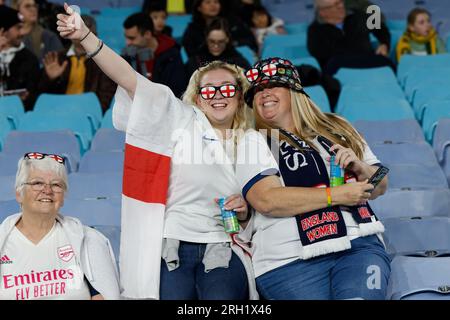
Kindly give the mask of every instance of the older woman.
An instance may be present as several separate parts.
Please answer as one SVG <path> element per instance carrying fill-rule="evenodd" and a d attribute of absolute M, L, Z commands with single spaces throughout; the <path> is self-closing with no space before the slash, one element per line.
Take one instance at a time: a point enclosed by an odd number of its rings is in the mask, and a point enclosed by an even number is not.
<path fill-rule="evenodd" d="M 57 155 L 50 155 L 35 152 L 27 154 L 19 160 L 15 186 L 16 190 L 16 198 L 22 209 L 21 213 L 8 217 L 0 226 L 0 254 L 2 262 L 0 266 L 0 300 L 68 299 L 86 300 L 119 299 L 118 275 L 113 254 L 108 240 L 98 232 L 83 225 L 78 219 L 59 215 L 59 209 L 63 206 L 65 193 L 67 189 L 67 177 L 64 158 Z"/>

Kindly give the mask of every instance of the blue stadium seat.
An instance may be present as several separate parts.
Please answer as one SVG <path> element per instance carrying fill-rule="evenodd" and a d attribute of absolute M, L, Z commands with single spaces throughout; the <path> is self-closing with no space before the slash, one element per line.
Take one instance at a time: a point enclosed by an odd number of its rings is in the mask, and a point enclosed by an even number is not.
<path fill-rule="evenodd" d="M 19 121 L 21 117 L 24 113 L 24 109 L 23 104 L 21 100 L 16 94 L 12 96 L 8 96 L 0 97 L 0 116 L 6 116 L 10 124 L 11 129 L 17 129 Z"/>
<path fill-rule="evenodd" d="M 171 27 L 172 27 L 172 36 L 177 42 L 181 42 L 184 33 L 188 25 L 191 21 L 193 16 L 189 15 L 169 15 L 169 16 L 166 21 L 166 24 Z"/>
<path fill-rule="evenodd" d="M 116 151 L 124 151 L 125 147 L 125 133 L 121 131 L 114 129 L 104 128 L 100 128 L 97 132 L 92 141 L 91 148 L 90 150 L 95 152 Z"/>
<path fill-rule="evenodd" d="M 10 200 L 6 201 L 0 201 L 0 224 L 6 218 L 11 215 L 14 214 L 21 212 L 21 210 L 19 205 L 16 200 Z"/>
<path fill-rule="evenodd" d="M 86 200 L 101 199 L 120 198 L 122 193 L 122 185 L 123 173 L 113 173 L 109 172 L 107 173 L 88 174 L 82 173 L 74 173 L 69 175 L 69 190 L 67 194 L 67 198 L 74 199 L 82 199 Z"/>
<path fill-rule="evenodd" d="M 83 224 L 90 226 L 95 225 L 116 226 L 120 226 L 121 218 L 120 211 L 121 213 L 121 198 L 107 199 L 83 200 L 66 198 L 63 206 L 60 211 L 63 215 L 75 217 L 81 220 Z"/>
<path fill-rule="evenodd" d="M 120 244 L 120 234 L 121 230 L 120 226 L 100 225 L 93 225 L 92 227 L 100 232 L 106 237 L 108 238 L 112 247 L 115 256 L 116 262 L 117 263 L 119 262 Z"/>
<path fill-rule="evenodd" d="M 446 48 L 447 52 L 450 52 L 450 34 L 448 34 L 446 40 Z"/>
<path fill-rule="evenodd" d="M 426 67 L 419 66 L 411 68 L 408 76 L 405 80 L 403 87 L 406 96 L 409 101 L 412 102 L 414 101 L 415 92 L 422 89 L 422 90 L 430 88 L 434 86 L 438 86 L 445 90 L 444 88 L 450 86 L 450 81 L 448 76 L 450 73 L 450 65 L 446 67 L 439 67 L 439 66 L 424 68 Z"/>
<path fill-rule="evenodd" d="M 432 147 L 426 143 L 407 143 L 385 144 L 375 144 L 371 148 L 375 155 L 379 158 L 381 162 L 387 165 L 398 164 L 410 164 L 425 165 L 429 164 L 433 165 L 437 164 L 437 160 L 434 154 Z"/>
<path fill-rule="evenodd" d="M 423 117 L 423 106 L 427 103 L 433 100 L 450 100 L 450 92 L 444 88 L 450 85 L 450 81 L 445 84 L 442 82 L 436 82 L 434 81 L 418 87 L 414 90 L 410 99 L 417 119 L 421 121 Z"/>
<path fill-rule="evenodd" d="M 379 67 L 377 68 L 356 69 L 348 68 L 340 68 L 335 76 L 341 83 L 342 87 L 349 85 L 355 85 L 360 86 L 362 82 L 372 85 L 375 83 L 385 83 L 393 85 L 398 85 L 398 83 L 395 75 L 391 68 L 387 67 Z"/>
<path fill-rule="evenodd" d="M 86 116 L 75 114 L 69 114 L 65 113 L 61 114 L 43 114 L 36 112 L 28 112 L 23 116 L 18 129 L 22 131 L 36 132 L 40 131 L 65 130 L 71 130 L 75 135 L 79 141 L 81 154 L 88 150 L 93 136 L 91 124 Z"/>
<path fill-rule="evenodd" d="M 39 95 L 34 108 L 34 112 L 50 114 L 59 113 L 69 113 L 75 115 L 77 114 L 86 116 L 89 120 L 92 126 L 92 135 L 99 128 L 102 117 L 102 110 L 100 102 L 96 94 L 91 92 L 81 94 L 73 95 L 43 94 Z"/>
<path fill-rule="evenodd" d="M 4 142 L 7 136 L 11 129 L 10 123 L 7 118 L 6 116 L 0 114 L 0 150 L 2 150 Z"/>
<path fill-rule="evenodd" d="M 293 60 L 307 56 L 311 56 L 307 48 L 306 38 L 306 34 L 296 34 L 292 35 L 269 35 L 265 38 L 261 55 L 263 59 L 271 57 L 281 57 L 286 59 Z"/>
<path fill-rule="evenodd" d="M 79 171 L 81 173 L 93 173 L 95 174 L 105 172 L 116 172 L 118 173 L 123 172 L 124 156 L 124 152 L 96 152 L 88 151 L 83 157 L 80 164 Z"/>
<path fill-rule="evenodd" d="M 256 54 L 250 47 L 246 46 L 239 46 L 235 49 L 250 63 L 248 64 L 252 65 L 256 62 L 257 58 Z"/>
<path fill-rule="evenodd" d="M 428 103 L 426 103 L 423 107 L 422 127 L 426 138 L 428 142 L 432 143 L 437 124 L 440 119 L 446 118 L 450 118 L 450 100 L 435 100 Z"/>
<path fill-rule="evenodd" d="M 293 23 L 285 24 L 284 28 L 288 34 L 302 34 L 306 33 L 308 28 L 309 24 L 305 22 L 300 22 L 302 23 Z"/>
<path fill-rule="evenodd" d="M 318 85 L 314 86 L 306 87 L 304 89 L 307 94 L 309 95 L 312 100 L 323 112 L 327 112 L 330 113 L 331 109 L 329 101 L 325 91 L 322 86 Z"/>
<path fill-rule="evenodd" d="M 17 172 L 18 162 L 21 156 L 22 157 L 23 157 L 23 153 L 22 155 L 12 154 L 1 152 L 0 155 L 0 176 L 15 176 Z"/>
<path fill-rule="evenodd" d="M 391 263 L 391 273 L 387 293 L 387 299 L 396 300 L 450 300 L 450 289 L 449 285 L 450 271 L 449 264 L 450 266 L 450 257 L 428 257 L 406 256 L 396 256 Z"/>
<path fill-rule="evenodd" d="M 296 58 L 291 60 L 291 61 L 295 66 L 308 65 L 317 68 L 320 72 L 321 70 L 321 68 L 316 58 L 315 58 L 311 56 L 306 56 L 304 57 Z"/>
<path fill-rule="evenodd" d="M 67 166 L 69 172 L 77 171 L 81 156 L 80 155 L 80 146 L 78 141 L 72 131 L 68 130 L 63 130 L 59 131 L 35 132 L 13 131 L 7 136 L 3 152 L 18 155 L 17 159 L 22 155 L 29 152 L 40 152 L 50 154 L 57 154 L 66 157 L 68 163 Z"/>
<path fill-rule="evenodd" d="M 425 142 L 424 136 L 421 128 L 418 122 L 414 119 L 402 119 L 404 120 L 384 121 L 374 121 L 360 120 L 353 123 L 355 127 L 363 136 L 370 146 L 379 143 L 389 143 L 412 142 Z"/>
<path fill-rule="evenodd" d="M 450 254 L 450 218 L 446 217 L 417 217 L 413 218 L 403 218 L 387 219 L 383 221 L 385 228 L 384 238 L 386 246 L 387 252 L 392 255 L 410 255 L 437 256 Z"/>
<path fill-rule="evenodd" d="M 359 101 L 349 102 L 341 111 L 337 112 L 351 122 L 359 120 L 384 121 L 391 120 L 414 119 L 414 112 L 406 99 L 397 99 L 393 98 L 383 101 Z"/>
<path fill-rule="evenodd" d="M 130 15 L 141 11 L 141 7 L 140 6 L 128 7 L 121 6 L 119 7 L 105 7 L 100 10 L 100 16 L 107 17 L 115 17 L 126 18 Z"/>
<path fill-rule="evenodd" d="M 112 120 L 112 112 L 113 108 L 111 106 L 105 113 L 101 123 L 101 128 L 108 128 L 112 129 L 114 128 Z"/>
<path fill-rule="evenodd" d="M 0 201 L 16 200 L 15 199 L 15 178 L 17 178 L 13 175 L 9 176 L 1 176 L 0 174 Z"/>
<path fill-rule="evenodd" d="M 437 163 L 433 164 L 393 164 L 389 165 L 390 172 L 389 173 L 389 189 L 409 189 L 413 190 L 420 189 L 448 188 L 448 185 L 446 177 L 443 171 L 439 165 Z"/>
<path fill-rule="evenodd" d="M 433 148 L 439 163 L 442 164 L 444 160 L 445 149 L 450 148 L 450 119 L 444 118 L 438 121 L 435 131 L 433 142 Z"/>
<path fill-rule="evenodd" d="M 386 22 L 386 26 L 387 26 L 389 30 L 396 30 L 405 31 L 407 26 L 407 23 L 405 19 L 399 20 L 388 19 Z"/>
<path fill-rule="evenodd" d="M 370 201 L 371 206 L 378 218 L 382 220 L 393 218 L 410 217 L 422 217 L 437 216 L 450 217 L 450 189 L 413 190 L 391 190 L 383 195 L 374 200 Z"/>
<path fill-rule="evenodd" d="M 437 55 L 420 56 L 414 55 L 403 55 L 398 65 L 397 73 L 397 77 L 401 86 L 403 87 L 406 81 L 406 79 L 413 71 L 414 67 L 420 66 L 420 68 L 445 68 L 450 66 L 450 54 L 441 54 Z"/>

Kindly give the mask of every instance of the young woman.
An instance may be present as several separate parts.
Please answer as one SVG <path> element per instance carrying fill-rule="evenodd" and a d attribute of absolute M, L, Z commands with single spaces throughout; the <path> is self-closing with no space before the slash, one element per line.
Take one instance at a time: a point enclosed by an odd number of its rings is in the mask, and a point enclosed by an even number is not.
<path fill-rule="evenodd" d="M 78 15 L 66 5 L 67 15 L 58 15 L 58 30 L 63 38 L 78 39 L 88 53 L 105 73 L 119 85 L 115 100 L 113 119 L 115 128 L 127 132 L 124 170 L 120 264 L 123 295 L 129 298 L 196 299 L 245 299 L 257 297 L 250 259 L 237 243 L 237 237 L 226 233 L 219 208 L 214 199 L 229 196 L 225 205 L 226 209 L 236 211 L 238 220 L 245 222 L 249 217 L 246 203 L 240 195 L 244 177 L 249 179 L 277 166 L 262 138 L 253 131 L 238 133 L 250 127 L 243 93 L 248 85 L 242 70 L 238 67 L 221 62 L 214 62 L 194 72 L 184 97 L 184 103 L 177 99 L 168 87 L 153 83 L 135 72 L 125 61 L 88 30 Z M 245 159 L 250 146 L 261 147 L 261 153 L 270 160 L 265 163 Z"/>

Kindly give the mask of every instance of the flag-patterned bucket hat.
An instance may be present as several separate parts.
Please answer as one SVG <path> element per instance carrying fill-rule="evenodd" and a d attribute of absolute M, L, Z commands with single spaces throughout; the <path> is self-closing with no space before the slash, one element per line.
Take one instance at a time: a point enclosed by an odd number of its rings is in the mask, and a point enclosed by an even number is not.
<path fill-rule="evenodd" d="M 258 90 L 273 85 L 286 87 L 298 92 L 305 93 L 301 84 L 300 76 L 295 66 L 289 60 L 276 57 L 258 61 L 257 63 L 246 72 L 246 79 L 250 82 L 250 86 L 245 95 L 245 100 L 249 107 L 253 108 L 253 100 L 254 96 Z"/>

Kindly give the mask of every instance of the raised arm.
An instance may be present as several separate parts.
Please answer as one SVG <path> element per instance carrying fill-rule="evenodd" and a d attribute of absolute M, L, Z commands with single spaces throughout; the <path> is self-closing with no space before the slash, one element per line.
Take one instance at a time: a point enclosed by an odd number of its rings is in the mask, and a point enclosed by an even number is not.
<path fill-rule="evenodd" d="M 133 68 L 119 55 L 104 44 L 100 52 L 92 58 L 102 71 L 113 81 L 126 90 L 129 96 L 133 99 L 137 84 L 137 77 Z M 79 14 L 72 9 L 66 2 L 64 6 L 66 14 L 58 14 L 57 29 L 60 34 L 63 38 L 74 40 L 82 40 L 81 44 L 87 53 L 94 53 L 99 47 L 100 41 L 87 27 Z"/>

